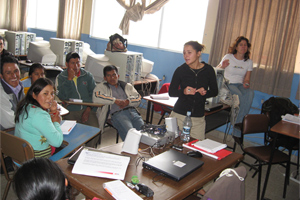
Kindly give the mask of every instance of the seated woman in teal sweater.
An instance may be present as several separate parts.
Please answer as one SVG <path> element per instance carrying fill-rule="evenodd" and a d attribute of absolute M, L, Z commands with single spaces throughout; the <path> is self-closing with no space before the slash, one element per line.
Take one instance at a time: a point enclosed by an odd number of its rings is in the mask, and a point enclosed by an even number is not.
<path fill-rule="evenodd" d="M 45 78 L 41 78 L 33 83 L 24 99 L 19 103 L 17 109 L 15 119 L 16 124 L 15 129 L 15 135 L 21 138 L 27 140 L 31 144 L 33 148 L 35 153 L 35 157 L 51 157 L 51 149 L 50 145 L 56 147 L 60 147 L 62 143 L 63 139 L 63 134 L 60 127 L 61 118 L 58 110 L 57 109 L 57 103 L 54 99 L 54 86 L 53 82 L 49 79 Z"/>

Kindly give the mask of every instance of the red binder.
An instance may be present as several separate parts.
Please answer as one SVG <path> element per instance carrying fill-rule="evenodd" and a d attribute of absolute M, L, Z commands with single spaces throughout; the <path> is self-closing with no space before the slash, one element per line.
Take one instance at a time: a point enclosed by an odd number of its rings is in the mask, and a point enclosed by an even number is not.
<path fill-rule="evenodd" d="M 199 148 L 194 145 L 192 145 L 198 141 L 199 140 L 194 140 L 188 143 L 183 144 L 183 147 L 198 151 L 199 151 L 203 154 L 211 157 L 215 159 L 220 160 L 224 158 L 232 153 L 231 151 L 224 149 L 222 149 L 220 150 L 215 153 L 210 153 L 204 150 Z"/>

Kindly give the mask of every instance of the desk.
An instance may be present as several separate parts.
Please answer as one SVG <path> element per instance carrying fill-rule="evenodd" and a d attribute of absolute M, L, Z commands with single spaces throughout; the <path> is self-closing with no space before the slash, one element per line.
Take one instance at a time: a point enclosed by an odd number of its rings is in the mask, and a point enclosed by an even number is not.
<path fill-rule="evenodd" d="M 217 110 L 208 112 L 209 111 L 205 111 L 206 121 L 206 132 L 208 132 L 215 129 L 220 126 L 225 124 L 227 122 L 227 118 L 229 114 L 228 110 L 230 109 L 230 106 L 223 104 L 223 107 Z M 146 96 L 142 98 L 148 101 L 147 107 L 146 118 L 146 119 L 145 123 L 148 124 L 148 123 L 152 124 L 153 114 L 154 110 L 153 107 L 153 103 L 160 104 L 158 105 L 166 106 L 172 108 L 173 108 L 178 98 L 176 97 L 169 97 L 169 100 L 163 100 L 153 99 L 149 96 Z M 217 126 L 209 122 L 213 121 L 217 122 Z M 217 116 L 212 114 L 216 114 L 217 112 Z"/>
<path fill-rule="evenodd" d="M 138 81 L 134 81 L 133 85 L 134 85 L 135 88 L 139 93 L 142 97 L 147 96 L 145 95 L 155 94 L 159 83 L 159 81 L 155 79 L 145 78 L 142 79 Z"/>
<path fill-rule="evenodd" d="M 270 130 L 276 133 L 277 133 L 274 138 L 274 140 L 275 142 L 277 140 L 277 135 L 280 134 L 288 136 L 293 138 L 300 139 L 300 125 L 288 122 L 281 120 L 281 121 L 274 125 Z M 268 180 L 272 164 L 271 165 L 273 157 L 276 144 L 274 141 L 273 145 L 273 149 L 271 153 L 270 160 L 267 171 L 263 189 L 261 199 L 263 200 L 266 191 L 267 185 Z"/>
<path fill-rule="evenodd" d="M 147 199 L 159 200 L 166 199 L 183 199 L 198 190 L 210 181 L 219 176 L 220 172 L 227 168 L 231 167 L 236 163 L 242 160 L 243 156 L 240 154 L 233 152 L 231 155 L 219 161 L 211 158 L 204 155 L 202 158 L 197 158 L 204 161 L 204 165 L 189 175 L 178 182 L 159 176 L 154 172 L 142 168 L 142 162 L 141 160 L 136 168 L 135 163 L 138 157 L 139 156 L 125 153 L 121 153 L 131 157 L 124 181 L 131 181 L 132 175 L 137 175 L 141 183 L 143 183 L 152 189 L 154 192 L 153 198 L 144 198 Z M 68 178 L 70 184 L 88 198 L 98 197 L 109 200 L 115 199 L 108 193 L 104 190 L 102 186 L 104 182 L 112 181 L 112 179 L 108 179 L 74 174 L 71 173 L 73 166 L 67 164 L 67 158 L 60 160 L 57 163 Z M 101 150 L 108 151 L 120 154 L 123 143 L 119 143 L 117 144 L 101 148 Z M 153 183 L 152 180 L 156 175 L 158 179 L 163 178 L 162 181 Z M 170 149 L 170 145 L 163 150 L 154 152 L 157 154 Z M 140 147 L 143 149 L 149 147 L 141 142 Z M 184 148 L 183 154 L 190 150 Z M 142 155 L 146 157 L 150 157 L 147 153 Z"/>
<path fill-rule="evenodd" d="M 64 141 L 68 143 L 68 145 L 58 152 L 49 158 L 52 159 L 50 160 L 56 161 L 67 156 L 67 155 L 71 153 L 75 150 L 100 133 L 100 129 L 95 127 L 90 126 L 78 123 L 77 123 L 73 130 L 68 135 L 64 135 Z"/>

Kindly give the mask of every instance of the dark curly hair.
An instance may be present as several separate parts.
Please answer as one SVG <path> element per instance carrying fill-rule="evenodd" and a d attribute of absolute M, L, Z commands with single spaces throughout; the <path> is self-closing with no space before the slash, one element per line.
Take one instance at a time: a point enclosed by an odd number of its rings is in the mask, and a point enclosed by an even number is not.
<path fill-rule="evenodd" d="M 249 59 L 250 55 L 250 51 L 251 45 L 249 41 L 246 37 L 242 36 L 241 36 L 237 37 L 237 38 L 229 48 L 228 51 L 228 53 L 234 54 L 238 53 L 237 52 L 236 48 L 240 42 L 244 40 L 245 41 L 246 41 L 248 47 L 247 51 L 244 56 L 244 61 L 247 61 Z"/>

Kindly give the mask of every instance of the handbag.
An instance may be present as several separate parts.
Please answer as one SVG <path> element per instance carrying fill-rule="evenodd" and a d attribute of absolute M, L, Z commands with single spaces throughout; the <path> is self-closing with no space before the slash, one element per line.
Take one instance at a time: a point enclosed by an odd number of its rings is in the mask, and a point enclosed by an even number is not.
<path fill-rule="evenodd" d="M 109 41 L 107 45 L 107 49 L 106 50 L 113 52 L 127 52 L 127 39 L 123 38 L 123 37 L 116 33 L 117 34 L 112 35 L 109 37 Z"/>

